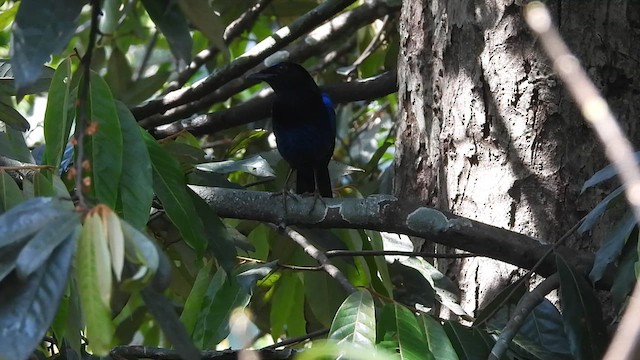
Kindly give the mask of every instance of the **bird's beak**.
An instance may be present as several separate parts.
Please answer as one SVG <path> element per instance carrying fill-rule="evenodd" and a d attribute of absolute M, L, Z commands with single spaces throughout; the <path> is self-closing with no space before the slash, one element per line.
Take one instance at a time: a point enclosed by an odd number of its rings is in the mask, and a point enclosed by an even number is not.
<path fill-rule="evenodd" d="M 261 81 L 265 81 L 275 77 L 276 74 L 270 71 L 270 69 L 269 68 L 249 75 L 247 78 L 253 80 Z"/>

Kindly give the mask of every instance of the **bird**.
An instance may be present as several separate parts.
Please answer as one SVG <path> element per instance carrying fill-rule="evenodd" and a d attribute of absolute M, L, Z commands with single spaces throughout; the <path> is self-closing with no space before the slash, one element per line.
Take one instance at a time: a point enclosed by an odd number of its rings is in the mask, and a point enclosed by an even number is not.
<path fill-rule="evenodd" d="M 291 168 L 285 182 L 285 188 L 292 171 L 296 171 L 296 193 L 301 194 L 311 193 L 328 198 L 332 198 L 332 189 L 328 166 L 334 151 L 336 134 L 336 115 L 332 101 L 326 93 L 322 92 L 312 77 L 305 68 L 295 62 L 282 62 L 250 75 L 249 78 L 266 82 L 273 89 L 275 96 L 272 106 L 272 123 L 278 151 Z"/>

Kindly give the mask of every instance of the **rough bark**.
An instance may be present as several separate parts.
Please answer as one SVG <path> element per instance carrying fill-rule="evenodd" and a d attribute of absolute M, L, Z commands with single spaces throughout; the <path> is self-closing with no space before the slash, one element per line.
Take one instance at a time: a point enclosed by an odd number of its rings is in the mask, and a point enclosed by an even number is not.
<path fill-rule="evenodd" d="M 450 1 L 407 0 L 403 5 L 400 28 L 401 44 L 398 75 L 399 79 L 400 128 L 397 144 L 395 196 L 420 200 L 459 215 L 541 239 L 557 239 L 572 226 L 602 198 L 602 192 L 579 196 L 580 188 L 585 180 L 605 164 L 601 147 L 558 81 L 523 21 L 520 2 L 502 0 Z M 605 2 L 594 0 L 588 2 L 560 1 L 549 4 L 564 36 L 612 105 L 631 138 L 638 139 L 636 116 L 639 104 L 638 80 L 640 76 L 638 37 L 640 6 L 629 1 Z M 513 266 L 476 259 L 465 259 L 445 264 L 449 275 L 458 280 L 463 296 L 463 308 L 474 312 L 492 292 L 519 273 Z M 602 241 L 602 232 L 596 232 L 592 238 L 574 239 L 568 243 L 575 248 L 592 249 Z"/>

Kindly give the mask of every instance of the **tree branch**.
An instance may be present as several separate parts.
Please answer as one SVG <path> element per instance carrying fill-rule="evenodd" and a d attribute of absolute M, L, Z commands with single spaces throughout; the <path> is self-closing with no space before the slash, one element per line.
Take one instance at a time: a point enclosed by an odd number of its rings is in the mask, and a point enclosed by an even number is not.
<path fill-rule="evenodd" d="M 289 227 L 285 227 L 284 231 L 286 235 L 299 245 L 311 257 L 317 261 L 324 270 L 326 272 L 333 278 L 350 294 L 356 292 L 356 288 L 352 285 L 346 277 L 337 267 L 332 264 L 325 254 L 316 247 L 303 236 L 303 235 Z M 277 228 L 274 224 L 273 228 Z"/>
<path fill-rule="evenodd" d="M 395 197 L 387 195 L 374 195 L 363 199 L 324 199 L 326 207 L 319 202 L 314 204 L 314 198 L 302 198 L 297 201 L 287 201 L 286 224 L 323 228 L 337 228 L 366 229 L 404 234 L 421 237 L 440 244 L 509 263 L 529 270 L 544 256 L 550 245 L 522 234 L 499 228 L 406 200 L 400 201 Z M 286 214 L 281 206 L 273 206 L 275 193 L 191 186 L 222 217 L 254 220 L 280 224 Z M 590 270 L 594 259 L 593 254 L 581 252 L 561 246 L 555 249 L 583 274 L 587 274 Z M 536 272 L 543 276 L 549 276 L 556 272 L 555 257 L 553 254 L 544 259 Z M 613 278 L 612 272 L 607 272 L 604 278 L 596 285 L 605 289 L 611 286 Z"/>
<path fill-rule="evenodd" d="M 287 27 L 283 27 L 271 36 L 259 43 L 243 55 L 205 79 L 186 88 L 174 91 L 159 99 L 150 101 L 145 104 L 131 109 L 136 119 L 142 119 L 154 114 L 163 112 L 169 109 L 197 100 L 230 81 L 241 76 L 248 70 L 257 65 L 267 57 L 319 25 L 354 2 L 353 0 L 328 0 L 299 18 Z"/>
<path fill-rule="evenodd" d="M 513 315 L 503 329 L 499 337 L 493 347 L 490 354 L 489 359 L 494 360 L 501 359 L 508 349 L 510 343 L 524 323 L 528 316 L 538 304 L 542 302 L 547 294 L 559 287 L 559 275 L 556 273 L 543 281 L 532 291 L 526 294 L 521 298 Z"/>
<path fill-rule="evenodd" d="M 388 7 L 384 1 L 378 0 L 371 3 L 367 3 L 352 10 L 347 11 L 315 29 L 301 40 L 287 48 L 288 61 L 300 62 L 315 54 L 334 48 L 336 41 L 344 42 L 345 37 L 351 36 L 356 30 L 378 18 L 398 10 L 394 7 Z M 143 119 L 139 118 L 141 126 L 147 129 L 189 117 L 196 113 L 207 109 L 212 105 L 223 101 L 255 84 L 255 83 L 239 76 L 214 91 L 206 94 L 200 98 L 183 105 L 177 106 L 161 115 L 156 115 Z M 263 69 L 265 65 L 261 64 L 256 67 L 256 71 Z"/>
<path fill-rule="evenodd" d="M 164 138 L 183 130 L 187 130 L 198 136 L 245 124 L 269 117 L 273 94 L 265 96 L 257 96 L 237 106 L 224 110 L 199 116 L 195 118 L 178 121 L 163 129 L 156 129 L 151 132 L 156 138 Z M 334 103 L 344 103 L 356 101 L 373 99 L 388 95 L 397 91 L 397 72 L 390 71 L 372 78 L 323 86 L 322 89 L 330 95 Z"/>
<path fill-rule="evenodd" d="M 244 31 L 252 26 L 260 13 L 273 1 L 271 0 L 257 0 L 255 4 L 246 11 L 237 19 L 227 26 L 223 35 L 223 40 L 227 45 Z M 203 65 L 214 57 L 220 50 L 215 46 L 212 46 L 199 52 L 188 66 L 178 74 L 177 79 L 171 82 L 164 91 L 166 93 L 176 90 L 183 86 L 198 70 Z"/>

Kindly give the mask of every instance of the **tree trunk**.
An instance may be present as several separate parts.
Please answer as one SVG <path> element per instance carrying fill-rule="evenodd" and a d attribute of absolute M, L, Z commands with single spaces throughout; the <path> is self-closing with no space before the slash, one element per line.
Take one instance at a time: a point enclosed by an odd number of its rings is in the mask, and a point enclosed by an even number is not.
<path fill-rule="evenodd" d="M 515 231 L 550 242 L 555 241 L 602 199 L 602 193 L 590 192 L 579 196 L 581 186 L 594 172 L 606 165 L 601 146 L 562 86 L 523 20 L 521 1 L 479 0 L 472 1 L 424 0 L 406 0 L 403 5 L 400 24 L 401 46 L 398 69 L 400 111 L 394 191 L 399 198 L 421 198 L 424 202 L 476 220 Z M 639 138 L 636 122 L 639 103 L 640 47 L 633 45 L 639 43 L 640 6 L 625 2 L 593 2 L 559 1 L 548 4 L 565 39 L 610 103 L 633 142 Z M 451 278 L 458 281 L 462 294 L 463 307 L 471 314 L 492 294 L 520 273 L 515 267 L 478 257 L 440 264 Z M 594 249 L 602 242 L 605 229 L 588 238 L 570 240 L 567 244 L 572 247 Z"/>

